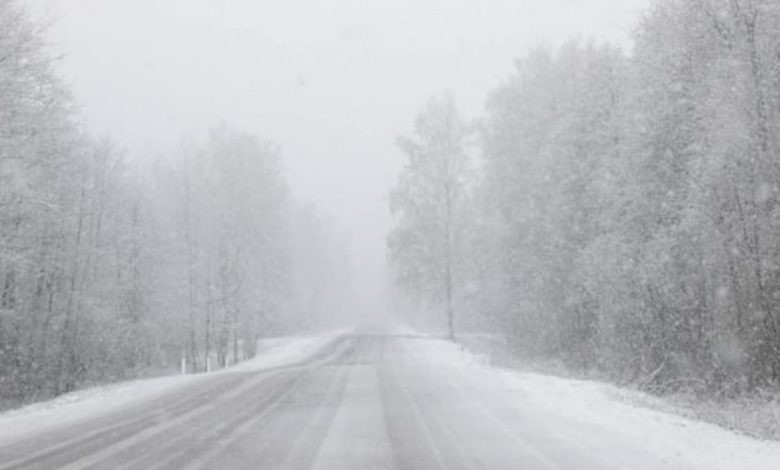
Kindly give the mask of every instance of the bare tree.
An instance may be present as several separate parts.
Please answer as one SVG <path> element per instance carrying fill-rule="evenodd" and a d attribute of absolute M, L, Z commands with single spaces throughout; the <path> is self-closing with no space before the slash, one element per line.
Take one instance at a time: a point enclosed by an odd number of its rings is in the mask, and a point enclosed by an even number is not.
<path fill-rule="evenodd" d="M 398 223 L 388 238 L 389 254 L 395 267 L 398 281 L 418 298 L 445 303 L 448 333 L 451 339 L 455 337 L 455 290 L 457 285 L 458 255 L 457 244 L 461 239 L 464 221 L 461 216 L 462 205 L 467 195 L 468 158 L 467 147 L 471 128 L 459 115 L 452 97 L 444 96 L 431 100 L 417 119 L 414 137 L 403 137 L 398 140 L 399 146 L 409 159 L 390 198 L 390 208 Z"/>

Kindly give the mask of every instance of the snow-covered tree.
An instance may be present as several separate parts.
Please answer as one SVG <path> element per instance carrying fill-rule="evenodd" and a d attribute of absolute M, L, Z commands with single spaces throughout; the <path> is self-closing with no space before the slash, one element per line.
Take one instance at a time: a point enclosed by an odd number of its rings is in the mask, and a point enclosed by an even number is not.
<path fill-rule="evenodd" d="M 20 1 L 0 0 L 0 405 L 64 393 L 86 384 L 116 380 L 152 371 L 177 370 L 183 355 L 191 370 L 220 365 L 253 355 L 258 337 L 296 326 L 294 312 L 305 292 L 293 288 L 294 270 L 308 270 L 316 262 L 292 258 L 300 248 L 293 230 L 305 230 L 292 222 L 293 203 L 281 169 L 280 152 L 276 145 L 221 126 L 199 145 L 191 145 L 158 166 L 146 178 L 129 170 L 109 139 L 94 139 L 79 122 L 78 114 L 46 48 L 42 28 L 28 17 Z M 326 234 L 317 231 L 307 239 L 330 246 Z"/>
<path fill-rule="evenodd" d="M 458 113 L 452 96 L 431 99 L 416 121 L 414 137 L 401 137 L 398 143 L 408 160 L 396 186 L 390 197 L 390 208 L 398 223 L 388 238 L 389 255 L 400 283 L 418 298 L 445 303 L 449 337 L 454 337 L 454 300 L 458 283 L 457 275 L 460 265 L 458 245 L 462 241 L 466 221 L 463 216 L 468 186 L 469 169 L 468 148 L 470 127 Z"/>
<path fill-rule="evenodd" d="M 736 391 L 779 382 L 780 371 L 780 318 L 777 313 L 780 270 L 778 228 L 778 148 L 780 71 L 777 66 L 780 11 L 770 0 L 679 0 L 654 4 L 637 26 L 634 52 L 627 58 L 614 48 L 571 43 L 554 52 L 539 50 L 519 60 L 517 73 L 490 97 L 484 136 L 485 177 L 481 184 L 483 234 L 497 245 L 494 269 L 485 270 L 483 285 L 491 285 L 490 314 L 505 311 L 504 321 L 522 352 L 562 359 L 572 366 L 602 369 L 618 379 L 658 390 L 691 386 L 705 390 Z"/>

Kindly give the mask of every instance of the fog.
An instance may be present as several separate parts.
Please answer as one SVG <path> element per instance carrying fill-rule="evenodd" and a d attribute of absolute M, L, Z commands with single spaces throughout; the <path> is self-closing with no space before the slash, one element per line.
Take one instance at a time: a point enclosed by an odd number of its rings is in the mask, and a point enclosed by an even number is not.
<path fill-rule="evenodd" d="M 555 47 L 571 36 L 612 41 L 628 47 L 633 24 L 648 0 L 493 0 L 483 1 L 443 0 L 375 2 L 358 1 L 144 0 L 30 0 L 37 17 L 50 19 L 49 45 L 62 59 L 58 69 L 71 85 L 78 106 L 91 131 L 107 135 L 137 163 L 164 157 L 184 139 L 194 139 L 222 122 L 281 145 L 287 177 L 297 198 L 313 201 L 336 218 L 350 238 L 360 309 L 382 310 L 387 283 L 385 239 L 391 223 L 386 197 L 404 161 L 394 143 L 396 136 L 411 130 L 416 112 L 430 96 L 450 91 L 467 117 L 477 117 L 482 112 L 487 91 L 500 84 L 513 69 L 513 61 L 538 44 Z"/>
<path fill-rule="evenodd" d="M 51 468 L 508 469 L 775 469 L 780 459 L 780 2 L 776 0 L 317 0 L 0 0 L 0 468 Z"/>

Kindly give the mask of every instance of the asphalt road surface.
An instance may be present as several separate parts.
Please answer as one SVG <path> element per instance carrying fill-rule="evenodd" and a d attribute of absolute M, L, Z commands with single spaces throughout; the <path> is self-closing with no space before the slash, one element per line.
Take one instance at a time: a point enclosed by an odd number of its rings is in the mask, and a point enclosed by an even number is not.
<path fill-rule="evenodd" d="M 262 371 L 220 373 L 171 392 L 68 427 L 58 428 L 55 423 L 43 434 L 29 436 L 0 448 L 0 470 L 24 468 L 45 469 L 373 469 L 531 469 L 634 468 L 612 466 L 605 449 L 588 450 L 569 437 L 577 435 L 576 422 L 562 429 L 560 423 L 545 423 L 545 418 L 527 409 L 519 415 L 471 380 L 430 359 L 422 346 L 429 338 L 398 335 L 353 334 L 341 337 L 299 364 Z M 652 456 L 638 456 L 644 463 L 652 465 Z"/>

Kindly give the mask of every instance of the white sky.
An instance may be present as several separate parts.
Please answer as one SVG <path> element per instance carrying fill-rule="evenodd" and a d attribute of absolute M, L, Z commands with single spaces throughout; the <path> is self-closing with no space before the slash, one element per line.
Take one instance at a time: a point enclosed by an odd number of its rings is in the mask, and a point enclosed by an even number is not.
<path fill-rule="evenodd" d="M 385 235 L 391 224 L 385 198 L 404 160 L 393 144 L 395 136 L 410 132 L 415 115 L 428 97 L 446 90 L 454 94 L 465 116 L 480 115 L 487 93 L 511 73 L 514 59 L 538 43 L 554 45 L 573 35 L 628 43 L 631 28 L 647 0 L 250 0 L 27 0 L 37 15 L 56 19 L 49 36 L 56 52 L 65 54 L 60 71 L 73 88 L 88 123 L 96 132 L 108 134 L 135 159 L 162 154 L 185 137 L 196 136 L 221 121 L 281 144 L 290 183 L 299 199 L 313 201 L 335 216 L 350 233 L 358 277 L 366 299 L 379 294 L 383 280 Z"/>

